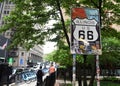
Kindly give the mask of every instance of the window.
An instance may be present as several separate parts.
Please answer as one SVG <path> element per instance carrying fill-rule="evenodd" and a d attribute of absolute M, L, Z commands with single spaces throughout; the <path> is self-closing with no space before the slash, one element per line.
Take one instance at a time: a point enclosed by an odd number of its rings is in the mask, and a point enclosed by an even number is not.
<path fill-rule="evenodd" d="M 2 24 L 4 24 L 4 21 L 2 21 Z"/>
<path fill-rule="evenodd" d="M 6 1 L 6 4 L 11 4 L 13 2 L 9 1 Z"/>
<path fill-rule="evenodd" d="M 21 56 L 24 56 L 24 52 L 21 52 Z"/>
<path fill-rule="evenodd" d="M 9 11 L 4 11 L 4 14 L 9 14 Z"/>
<path fill-rule="evenodd" d="M 6 11 L 4 11 L 4 14 L 6 14 Z"/>
<path fill-rule="evenodd" d="M 9 14 L 9 11 L 7 11 L 7 14 Z"/>

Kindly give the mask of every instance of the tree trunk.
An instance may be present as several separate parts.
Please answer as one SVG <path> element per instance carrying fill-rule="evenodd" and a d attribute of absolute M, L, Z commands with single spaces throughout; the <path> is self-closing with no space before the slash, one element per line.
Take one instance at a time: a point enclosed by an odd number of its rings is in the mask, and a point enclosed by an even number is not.
<path fill-rule="evenodd" d="M 70 49 L 70 43 L 69 39 L 65 25 L 64 19 L 63 16 L 62 11 L 60 7 L 60 3 L 59 0 L 56 0 L 59 12 L 60 12 L 61 20 L 63 28 L 63 30 L 65 34 L 66 39 L 69 47 Z"/>
<path fill-rule="evenodd" d="M 81 69 L 81 65 L 82 64 L 78 63 L 76 65 L 77 69 L 76 67 L 76 73 L 78 77 L 77 76 L 79 86 L 82 86 L 82 82 Z"/>
<path fill-rule="evenodd" d="M 96 72 L 96 56 L 94 56 L 94 63 L 92 67 L 92 71 L 91 74 L 92 72 L 91 77 L 90 81 L 89 86 L 93 86 L 95 78 Z"/>
<path fill-rule="evenodd" d="M 78 80 L 78 82 L 79 86 L 82 86 L 82 80 L 81 75 L 79 75 Z"/>
<path fill-rule="evenodd" d="M 84 76 L 83 83 L 84 85 L 82 86 L 87 86 L 87 82 L 86 73 L 86 61 L 87 55 L 83 55 L 84 59 L 84 68 L 83 66 Z"/>

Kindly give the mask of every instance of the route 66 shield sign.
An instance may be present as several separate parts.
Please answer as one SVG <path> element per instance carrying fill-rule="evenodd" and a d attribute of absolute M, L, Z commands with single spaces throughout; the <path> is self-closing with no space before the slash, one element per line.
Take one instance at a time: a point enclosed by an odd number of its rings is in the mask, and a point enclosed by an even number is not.
<path fill-rule="evenodd" d="M 71 13 L 71 49 L 70 49 L 72 54 L 95 54 L 100 55 L 102 53 L 101 48 L 100 33 L 100 24 L 99 15 L 99 11 L 98 9 L 84 8 L 72 8 Z"/>

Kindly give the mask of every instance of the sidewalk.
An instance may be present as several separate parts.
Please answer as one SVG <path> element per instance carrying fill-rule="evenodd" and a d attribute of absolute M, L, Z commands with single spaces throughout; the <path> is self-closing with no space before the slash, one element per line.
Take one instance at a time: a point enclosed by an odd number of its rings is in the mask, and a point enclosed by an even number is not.
<path fill-rule="evenodd" d="M 35 86 L 36 85 L 36 81 L 30 83 L 29 84 L 25 83 L 20 83 L 16 85 L 15 83 L 10 84 L 9 86 Z M 61 84 L 72 84 L 72 82 L 67 80 L 66 82 L 63 80 L 56 80 L 55 86 L 61 86 Z M 76 80 L 76 86 L 78 86 L 78 82 Z M 6 86 L 5 84 L 4 86 Z"/>
<path fill-rule="evenodd" d="M 13 83 L 8 86 L 35 86 L 36 85 L 36 81 L 30 83 L 29 84 L 25 83 L 21 83 L 17 84 Z M 56 80 L 55 86 L 61 86 L 59 85 L 65 83 L 64 80 Z M 66 84 L 68 83 L 72 83 L 70 81 L 66 81 Z M 6 86 L 5 84 L 4 86 Z"/>
<path fill-rule="evenodd" d="M 55 86 L 60 86 L 60 84 L 72 84 L 72 82 L 67 80 L 66 82 L 63 80 L 56 80 Z M 76 86 L 78 86 L 78 82 L 76 80 Z"/>

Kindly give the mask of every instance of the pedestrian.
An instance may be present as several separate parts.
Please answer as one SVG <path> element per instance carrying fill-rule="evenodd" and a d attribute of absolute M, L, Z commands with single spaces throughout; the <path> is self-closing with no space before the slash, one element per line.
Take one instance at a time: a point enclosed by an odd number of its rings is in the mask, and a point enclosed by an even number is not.
<path fill-rule="evenodd" d="M 50 80 L 50 86 L 54 86 L 55 82 L 55 68 L 52 63 L 50 68 L 49 68 Z"/>
<path fill-rule="evenodd" d="M 42 86 L 43 84 L 43 75 L 44 75 L 42 71 L 42 66 L 39 67 L 41 68 L 37 71 L 36 76 L 37 74 L 37 86 Z"/>

